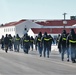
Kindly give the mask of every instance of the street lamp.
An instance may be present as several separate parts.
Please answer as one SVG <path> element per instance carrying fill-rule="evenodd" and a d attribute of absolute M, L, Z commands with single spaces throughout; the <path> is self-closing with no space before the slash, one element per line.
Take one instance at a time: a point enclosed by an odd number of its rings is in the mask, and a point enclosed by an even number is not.
<path fill-rule="evenodd" d="M 68 13 L 63 13 L 64 17 L 63 23 L 64 25 L 64 30 L 65 28 L 65 24 L 67 24 L 67 22 L 65 18 L 66 18 L 66 14 Z"/>

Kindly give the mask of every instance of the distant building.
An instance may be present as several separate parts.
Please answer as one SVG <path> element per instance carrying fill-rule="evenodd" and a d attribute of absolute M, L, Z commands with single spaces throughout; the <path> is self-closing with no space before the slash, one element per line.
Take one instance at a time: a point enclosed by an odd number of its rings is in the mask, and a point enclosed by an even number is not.
<path fill-rule="evenodd" d="M 41 28 L 41 26 L 40 25 L 33 22 L 29 20 L 21 20 L 17 22 L 11 22 L 4 25 L 1 25 L 0 28 L 0 39 L 3 34 L 5 36 L 7 34 L 11 34 L 13 36 L 17 34 L 19 34 L 20 38 L 21 37 L 27 32 L 29 33 L 31 32 L 31 28 Z M 33 31 L 32 34 L 29 35 L 33 36 L 34 36 L 34 35 Z"/>
<path fill-rule="evenodd" d="M 62 32 L 64 28 L 67 32 L 68 34 L 70 32 L 71 28 L 75 28 L 74 29 L 76 32 L 76 27 L 74 25 L 76 24 L 76 20 L 48 20 L 44 21 L 39 22 L 41 21 L 37 22 L 39 21 L 36 22 L 34 22 L 40 25 L 42 25 L 42 28 L 32 28 L 32 32 L 33 30 L 34 34 L 37 34 L 40 30 L 44 35 L 44 32 L 48 32 L 46 33 L 51 34 L 54 36 L 58 36 L 57 35 L 62 33 Z"/>
<path fill-rule="evenodd" d="M 67 21 L 61 20 L 47 20 L 43 21 L 33 20 L 25 20 L 25 19 L 15 22 L 11 22 L 4 25 L 1 25 L 0 28 L 0 39 L 3 34 L 5 36 L 7 34 L 11 34 L 13 36 L 17 34 L 19 34 L 20 37 L 22 37 L 27 31 L 30 36 L 34 36 L 34 37 L 41 31 L 44 35 L 44 32 L 48 32 L 46 33 L 51 34 L 55 36 L 62 33 L 63 28 L 64 29 L 69 33 L 70 29 L 73 28 L 74 28 L 76 32 L 76 28 L 72 26 L 75 24 L 76 24 L 76 20 L 65 20 Z"/>

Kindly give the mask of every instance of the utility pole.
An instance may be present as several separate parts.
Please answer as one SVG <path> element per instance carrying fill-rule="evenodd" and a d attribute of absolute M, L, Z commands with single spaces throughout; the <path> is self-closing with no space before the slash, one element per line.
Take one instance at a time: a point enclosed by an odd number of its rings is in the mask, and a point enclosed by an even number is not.
<path fill-rule="evenodd" d="M 68 13 L 63 13 L 64 17 L 64 21 L 66 17 L 66 15 Z"/>
<path fill-rule="evenodd" d="M 68 13 L 63 13 L 64 17 L 64 22 L 63 20 L 64 28 L 65 30 L 66 18 L 66 14 Z"/>

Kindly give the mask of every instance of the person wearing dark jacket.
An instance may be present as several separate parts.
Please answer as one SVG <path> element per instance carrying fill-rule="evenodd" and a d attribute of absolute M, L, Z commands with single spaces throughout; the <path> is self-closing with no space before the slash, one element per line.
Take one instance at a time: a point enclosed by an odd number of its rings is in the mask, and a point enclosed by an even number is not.
<path fill-rule="evenodd" d="M 29 48 L 30 50 L 30 38 L 27 33 L 25 35 L 24 33 L 23 42 L 23 47 L 24 53 L 28 54 Z"/>
<path fill-rule="evenodd" d="M 30 38 L 30 46 L 33 52 L 33 49 L 34 39 L 32 35 Z"/>
<path fill-rule="evenodd" d="M 50 35 L 48 35 L 49 39 L 49 50 L 51 53 L 51 49 L 52 43 L 55 43 L 53 37 Z"/>
<path fill-rule="evenodd" d="M 61 46 L 59 44 L 60 34 L 59 34 L 56 41 L 57 41 L 57 45 L 59 45 L 58 48 L 60 54 L 61 52 Z"/>
<path fill-rule="evenodd" d="M 37 35 L 34 40 L 35 48 L 36 52 L 37 50 Z"/>
<path fill-rule="evenodd" d="M 2 34 L 1 43 L 1 49 L 4 50 L 4 36 Z"/>
<path fill-rule="evenodd" d="M 9 47 L 10 51 L 13 51 L 13 39 L 10 33 L 8 37 L 9 37 Z"/>
<path fill-rule="evenodd" d="M 38 36 L 36 40 L 37 44 L 40 57 L 42 56 L 43 45 L 41 40 L 42 36 L 42 32 L 39 32 Z"/>
<path fill-rule="evenodd" d="M 71 60 L 74 64 L 76 61 L 76 35 L 74 29 L 71 29 L 71 30 L 67 38 L 67 48 L 71 50 Z"/>
<path fill-rule="evenodd" d="M 60 39 L 59 39 L 58 48 L 61 48 L 61 60 L 64 61 L 64 55 L 66 50 L 67 51 L 67 44 L 66 45 L 67 33 L 66 33 L 66 30 L 63 30 L 63 31 L 60 37 Z M 69 61 L 69 59 L 68 56 L 67 56 L 67 61 Z M 68 54 L 67 55 L 68 55 Z"/>
<path fill-rule="evenodd" d="M 14 41 L 15 47 L 15 51 L 18 52 L 19 52 L 20 48 L 20 43 L 21 37 L 20 39 L 19 34 L 17 34 L 15 38 L 15 43 Z"/>
<path fill-rule="evenodd" d="M 47 33 L 48 32 L 45 32 L 43 38 L 42 36 L 42 41 L 44 50 L 43 53 L 45 58 L 47 54 L 47 58 L 49 58 L 49 49 L 50 47 L 49 46 L 50 42 L 49 44 L 50 39 Z M 46 52 L 47 52 L 47 53 L 46 54 Z"/>
<path fill-rule="evenodd" d="M 9 43 L 9 38 L 7 34 L 6 33 L 6 38 L 5 36 L 4 41 L 5 51 L 7 54 Z"/>

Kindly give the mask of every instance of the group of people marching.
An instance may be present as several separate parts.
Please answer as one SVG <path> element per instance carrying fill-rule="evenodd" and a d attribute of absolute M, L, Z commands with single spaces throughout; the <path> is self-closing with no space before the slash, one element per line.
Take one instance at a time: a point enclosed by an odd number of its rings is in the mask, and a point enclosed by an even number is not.
<path fill-rule="evenodd" d="M 39 32 L 38 37 L 37 35 L 34 39 L 31 35 L 31 38 L 27 33 L 22 36 L 24 37 L 19 37 L 18 33 L 16 36 L 12 37 L 10 33 L 9 36 L 7 33 L 5 37 L 3 36 L 2 35 L 1 42 L 1 48 L 4 50 L 5 49 L 6 54 L 9 48 L 11 52 L 12 51 L 14 50 L 15 52 L 19 52 L 20 48 L 21 45 L 22 50 L 23 48 L 24 53 L 28 54 L 28 53 L 30 49 L 31 48 L 33 52 L 34 47 L 33 49 L 33 44 L 35 44 L 35 50 L 38 50 L 40 58 L 41 57 L 43 56 L 49 58 L 49 55 L 51 51 L 51 47 L 54 42 L 55 44 L 55 42 L 52 36 L 46 33 L 48 32 L 45 32 L 42 36 L 42 32 Z M 66 30 L 63 30 L 60 36 L 59 34 L 58 37 L 57 41 L 58 45 L 57 44 L 60 53 L 61 55 L 61 60 L 64 61 L 64 54 L 67 53 L 67 61 L 69 61 L 70 59 L 70 55 L 71 57 L 71 61 L 74 63 L 76 62 L 76 34 L 74 30 L 75 29 L 71 29 L 69 33 L 66 32 Z"/>
<path fill-rule="evenodd" d="M 42 37 L 42 33 L 40 31 L 36 39 L 36 43 L 38 46 L 38 50 L 41 58 L 42 54 L 43 51 L 43 56 L 46 57 L 46 55 L 48 59 L 49 57 L 49 52 L 51 52 L 51 46 L 53 41 L 54 43 L 54 40 L 52 36 L 47 34 L 47 33 L 46 31 Z"/>
<path fill-rule="evenodd" d="M 54 40 L 51 35 L 48 35 L 46 31 L 43 36 L 42 33 L 43 32 L 39 32 L 38 36 L 35 37 L 35 40 L 32 36 L 30 37 L 27 33 L 25 34 L 24 35 L 21 39 L 17 33 L 17 35 L 13 37 L 9 34 L 10 35 L 6 34 L 5 38 L 4 36 L 2 36 L 1 41 L 1 48 L 4 50 L 5 49 L 6 54 L 9 48 L 11 52 L 12 50 L 13 52 L 13 48 L 14 46 L 14 51 L 17 52 L 19 52 L 20 48 L 20 45 L 23 50 L 25 54 L 26 53 L 27 53 L 27 55 L 30 49 L 31 48 L 33 52 L 33 44 L 35 44 L 36 51 L 37 49 L 41 58 L 43 52 L 43 56 L 46 57 L 46 55 L 49 59 L 49 52 L 51 52 L 51 46 L 53 41 L 54 43 Z"/>
<path fill-rule="evenodd" d="M 2 35 L 1 42 L 1 47 L 3 51 L 5 49 L 6 54 L 9 48 L 11 52 L 12 50 L 13 52 L 13 44 L 14 46 L 14 51 L 20 52 L 19 51 L 20 40 L 21 40 L 18 34 L 16 36 L 12 37 L 10 33 L 9 36 L 7 33 L 5 37 L 3 36 Z"/>
<path fill-rule="evenodd" d="M 11 52 L 12 51 L 14 50 L 15 52 L 19 52 L 21 46 L 22 50 L 23 48 L 24 53 L 27 53 L 28 55 L 28 50 L 30 49 L 30 45 L 33 51 L 33 47 L 34 39 L 32 36 L 30 38 L 27 33 L 25 34 L 23 34 L 25 35 L 21 38 L 18 33 L 16 36 L 12 37 L 10 33 L 9 36 L 7 33 L 5 37 L 3 36 L 2 35 L 1 42 L 1 49 L 4 50 L 5 50 L 6 54 L 9 48 Z"/>
<path fill-rule="evenodd" d="M 67 61 L 69 61 L 71 55 L 71 61 L 74 63 L 76 63 L 76 34 L 73 28 L 72 30 L 71 28 L 70 33 L 67 33 L 66 30 L 63 30 L 62 34 L 60 35 L 59 36 L 58 45 L 59 51 L 61 54 L 61 60 L 64 61 L 64 55 L 66 51 L 67 55 Z"/>

